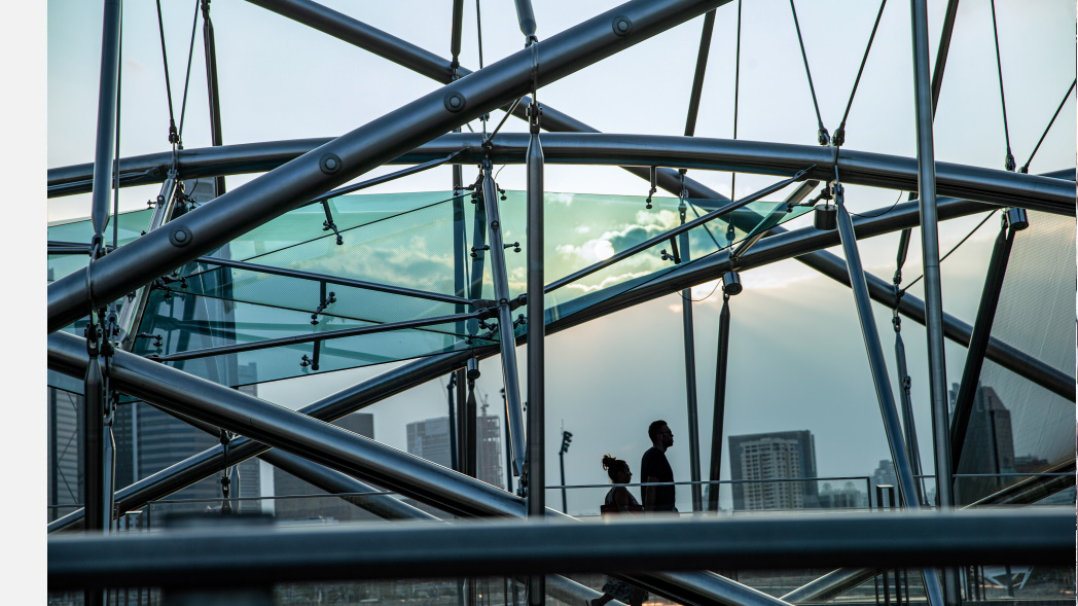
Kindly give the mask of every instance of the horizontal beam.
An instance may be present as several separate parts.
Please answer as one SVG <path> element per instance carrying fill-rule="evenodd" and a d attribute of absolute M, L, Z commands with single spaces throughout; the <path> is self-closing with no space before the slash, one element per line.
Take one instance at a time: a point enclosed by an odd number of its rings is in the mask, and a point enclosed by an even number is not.
<path fill-rule="evenodd" d="M 766 515 L 713 519 L 639 518 L 635 519 L 572 521 L 555 519 L 504 521 L 417 522 L 399 525 L 361 523 L 301 528 L 222 528 L 99 536 L 54 535 L 48 539 L 48 575 L 50 590 L 136 586 L 200 588 L 265 585 L 269 579 L 279 583 L 359 579 L 513 575 L 539 573 L 684 571 L 705 568 L 774 569 L 871 564 L 885 568 L 955 565 L 1028 565 L 1071 566 L 1074 554 L 1074 508 L 1048 507 L 1017 510 L 973 510 L 938 512 L 862 512 L 821 515 Z"/>
<path fill-rule="evenodd" d="M 559 164 L 665 166 L 789 176 L 812 164 L 817 167 L 805 177 L 825 181 L 834 176 L 833 152 L 826 147 L 695 137 L 585 133 L 551 133 L 542 135 L 546 162 Z M 1073 168 L 1039 176 L 944 162 L 936 162 L 937 184 L 940 194 L 1002 206 L 1016 206 L 1071 216 L 1075 216 Z M 179 151 L 178 161 L 184 178 L 267 171 L 329 141 L 325 139 L 260 143 Z M 917 189 L 916 159 L 840 148 L 837 164 L 845 182 L 908 191 Z M 410 164 L 438 159 L 462 149 L 460 163 L 477 163 L 483 158 L 482 134 L 456 133 L 439 137 L 386 162 Z M 172 161 L 171 152 L 121 159 L 121 174 L 161 174 L 144 182 L 160 182 Z M 529 138 L 527 133 L 503 133 L 494 137 L 492 155 L 496 163 L 523 163 Z M 49 170 L 49 186 L 60 186 L 90 175 L 91 164 Z"/>

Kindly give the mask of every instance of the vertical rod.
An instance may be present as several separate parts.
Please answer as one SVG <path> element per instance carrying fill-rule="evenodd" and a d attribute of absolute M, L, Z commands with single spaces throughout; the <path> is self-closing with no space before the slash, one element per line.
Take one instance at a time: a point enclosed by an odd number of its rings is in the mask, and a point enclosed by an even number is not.
<path fill-rule="evenodd" d="M 466 365 L 467 394 L 464 413 L 461 420 L 464 438 L 464 456 L 462 464 L 463 473 L 472 477 L 477 477 L 477 405 L 475 391 L 475 382 L 480 376 L 477 358 L 468 358 Z"/>
<path fill-rule="evenodd" d="M 454 295 L 462 298 L 467 296 L 467 287 L 465 275 L 466 218 L 464 204 L 463 177 L 462 166 L 455 162 L 451 167 L 452 183 L 453 249 L 453 259 Z M 454 470 L 462 471 L 463 450 L 465 442 L 461 427 L 464 420 L 463 412 L 465 404 L 465 371 L 461 367 L 452 371 L 451 387 L 455 390 L 456 415 L 451 409 L 450 429 L 453 440 L 451 446 Z M 458 335 L 464 335 L 467 327 L 465 322 L 457 322 L 456 331 Z M 454 20 L 454 33 L 456 37 L 456 55 L 459 51 L 459 31 Z M 454 16 L 459 6 L 462 11 L 462 0 L 454 0 Z M 465 305 L 457 304 L 454 313 L 463 313 Z M 460 132 L 460 128 L 456 127 L 453 132 Z"/>
<path fill-rule="evenodd" d="M 1004 223 L 996 239 L 987 270 L 981 298 L 973 328 L 954 409 L 950 432 L 950 442 L 953 454 L 952 471 L 957 472 L 966 436 L 973 403 L 999 299 L 1014 238 L 1015 230 Z"/>
<path fill-rule="evenodd" d="M 494 286 L 494 295 L 498 310 L 498 330 L 502 362 L 503 380 L 506 392 L 506 415 L 509 422 L 514 473 L 519 476 L 523 470 L 526 453 L 515 345 L 515 341 L 509 296 L 507 272 L 505 263 L 502 230 L 498 205 L 498 196 L 492 175 L 492 166 L 489 159 L 485 159 L 482 168 L 482 201 L 486 211 L 490 245 L 492 277 Z"/>
<path fill-rule="evenodd" d="M 458 432 L 457 428 L 459 423 L 456 412 L 458 403 L 454 398 L 456 391 L 457 373 L 455 370 L 450 372 L 450 379 L 447 388 L 448 422 L 448 429 L 450 445 L 450 465 L 453 470 L 460 471 L 460 463 L 458 437 Z"/>
<path fill-rule="evenodd" d="M 103 466 L 104 428 L 103 420 L 104 414 L 103 379 L 99 356 L 91 356 L 86 369 L 84 384 L 83 427 L 82 455 L 84 462 L 84 478 L 85 530 L 90 531 L 102 531 L 108 527 L 102 505 L 104 498 L 104 470 Z"/>
<path fill-rule="evenodd" d="M 212 146 L 219 146 L 223 144 L 222 134 L 221 117 L 214 30 L 210 16 L 210 0 L 202 0 L 201 5 L 204 26 L 203 28 L 204 48 L 211 130 L 211 140 Z M 224 176 L 218 176 L 214 178 L 215 188 L 214 196 L 218 197 L 226 193 Z"/>
<path fill-rule="evenodd" d="M 730 318 L 729 303 L 729 295 L 724 293 L 719 322 L 714 405 L 709 483 L 709 510 L 718 512 L 719 494 L 719 485 L 721 466 L 721 454 L 725 405 L 725 394 L 728 358 Z"/>
<path fill-rule="evenodd" d="M 453 66 L 454 72 L 459 66 L 459 55 L 461 51 L 461 38 L 463 18 L 463 0 L 453 0 L 452 9 L 451 48 L 451 54 L 453 58 Z M 460 132 L 458 127 L 454 132 Z"/>
<path fill-rule="evenodd" d="M 931 105 L 928 70 L 928 41 L 926 0 L 911 0 L 912 14 L 914 74 L 917 126 L 918 187 L 921 230 L 931 402 L 932 406 L 938 505 L 943 508 L 954 507 L 946 381 L 942 326 L 942 300 L 939 267 L 939 253 Z"/>
<path fill-rule="evenodd" d="M 531 0 L 515 0 L 515 4 L 516 12 L 520 29 L 529 43 L 535 39 L 536 35 L 537 25 L 532 5 Z"/>
<path fill-rule="evenodd" d="M 915 485 L 917 502 L 924 504 L 921 479 L 922 469 L 913 411 L 904 344 L 896 327 L 896 337 L 895 350 L 898 372 L 900 376 L 900 398 L 906 449 L 911 465 L 911 470 L 916 481 Z M 900 321 L 897 316 L 893 319 L 896 322 Z"/>
<path fill-rule="evenodd" d="M 103 234 L 109 219 L 109 205 L 113 179 L 113 159 L 116 133 L 119 71 L 120 33 L 122 9 L 121 0 L 105 0 L 104 9 L 96 139 L 93 172 L 91 220 L 96 238 L 102 238 L 100 244 L 104 246 Z"/>
<path fill-rule="evenodd" d="M 889 446 L 896 470 L 899 486 L 899 497 L 908 509 L 919 509 L 912 472 L 904 442 L 900 423 L 873 314 L 865 276 L 857 247 L 852 221 L 844 203 L 844 196 L 841 184 L 835 183 L 835 196 L 837 211 L 837 225 L 846 260 L 851 285 L 860 322 L 873 381 Z M 921 573 L 930 606 L 943 606 L 939 580 L 934 570 L 926 568 Z"/>
<path fill-rule="evenodd" d="M 94 232 L 91 254 L 95 256 L 104 251 L 104 231 L 109 220 L 109 205 L 113 182 L 117 117 L 122 10 L 121 0 L 105 0 L 103 10 L 102 43 L 96 139 L 91 202 L 91 220 Z M 86 514 L 85 528 L 89 531 L 107 531 L 110 512 L 105 500 L 111 500 L 111 491 L 106 495 L 107 483 L 105 464 L 104 388 L 100 362 L 95 354 L 90 360 L 84 379 L 83 433 L 82 456 L 84 463 L 83 497 Z M 102 604 L 105 598 L 104 592 L 95 590 L 83 593 L 86 605 Z M 93 305 L 100 302 L 90 300 L 90 314 L 94 313 Z M 91 256 L 90 269 L 96 260 Z"/>
<path fill-rule="evenodd" d="M 527 272 L 527 369 L 528 373 L 527 394 L 527 455 L 528 479 L 527 507 L 529 517 L 545 517 L 546 500 L 545 495 L 546 478 L 545 461 L 545 348 L 544 261 L 544 155 L 539 134 L 539 105 L 533 102 L 530 108 L 530 139 L 526 154 L 527 210 L 526 254 Z M 542 606 L 545 602 L 545 575 L 537 574 L 530 577 L 529 605 Z M 523 4 L 530 13 L 530 0 L 517 0 L 518 15 Z M 499 329 L 500 334 L 511 335 L 502 323 Z M 525 18 L 521 17 L 522 31 L 526 25 Z M 535 24 L 532 15 L 531 26 L 533 36 Z M 506 383 L 508 397 L 510 384 Z"/>
<path fill-rule="evenodd" d="M 690 97 L 689 109 L 688 109 L 684 134 L 688 137 L 694 135 L 702 91 L 703 82 L 707 64 L 716 15 L 716 10 L 712 9 L 706 13 L 703 25 Z"/>
<path fill-rule="evenodd" d="M 697 393 L 693 315 L 691 289 L 687 288 L 681 291 L 682 307 L 684 353 L 686 381 L 687 414 L 689 446 L 692 507 L 694 512 L 702 511 L 701 487 L 699 483 L 701 477 L 700 462 L 699 427 L 697 404 Z M 691 259 L 689 237 L 687 231 L 679 235 L 682 260 L 687 262 Z M 680 221 L 684 225 L 687 207 L 683 191 L 679 209 Z"/>
<path fill-rule="evenodd" d="M 564 452 L 559 452 L 560 477 L 562 504 L 562 512 L 568 514 L 567 507 L 567 491 L 565 485 Z"/>
<path fill-rule="evenodd" d="M 931 106 L 934 115 L 937 108 L 947 59 L 953 30 L 957 14 L 959 0 L 948 0 L 932 76 L 931 85 Z"/>
<path fill-rule="evenodd" d="M 942 298 L 939 264 L 938 222 L 934 165 L 933 112 L 929 67 L 927 0 L 911 0 L 911 16 L 914 84 L 917 128 L 918 189 L 921 232 L 926 326 L 936 481 L 937 508 L 953 508 L 954 502 L 947 385 L 942 315 Z M 946 568 L 943 575 L 943 598 L 948 606 L 960 604 L 957 568 Z M 930 587 L 926 576 L 926 590 Z"/>

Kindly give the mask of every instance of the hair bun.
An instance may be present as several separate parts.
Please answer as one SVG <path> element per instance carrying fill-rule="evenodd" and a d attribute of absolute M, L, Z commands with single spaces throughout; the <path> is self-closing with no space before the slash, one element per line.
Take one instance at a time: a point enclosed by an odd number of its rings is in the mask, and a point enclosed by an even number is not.
<path fill-rule="evenodd" d="M 614 464 L 618 463 L 618 459 L 608 454 L 605 454 L 602 459 L 602 465 L 604 470 L 609 470 Z"/>

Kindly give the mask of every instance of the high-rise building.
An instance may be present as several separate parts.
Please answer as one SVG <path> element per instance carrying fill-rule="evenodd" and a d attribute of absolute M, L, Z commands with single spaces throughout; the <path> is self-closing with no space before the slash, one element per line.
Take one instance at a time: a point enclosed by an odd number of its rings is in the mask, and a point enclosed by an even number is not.
<path fill-rule="evenodd" d="M 481 480 L 496 486 L 505 487 L 506 478 L 503 474 L 501 444 L 502 440 L 501 417 L 486 414 L 487 404 L 481 407 L 482 414 L 477 418 L 478 429 L 477 436 L 477 477 Z"/>
<path fill-rule="evenodd" d="M 406 447 L 408 452 L 445 467 L 452 467 L 451 443 L 449 421 L 448 417 L 438 417 L 406 424 Z"/>
<path fill-rule="evenodd" d="M 817 476 L 814 438 L 808 430 L 729 436 L 729 446 L 733 485 L 733 505 L 735 510 L 758 510 L 814 508 L 818 506 Z M 807 481 L 765 481 L 774 479 L 792 480 L 803 479 Z"/>
<path fill-rule="evenodd" d="M 959 474 L 997 474 L 1014 473 L 1016 469 L 1011 413 L 991 386 L 979 385 L 974 396 L 965 439 L 957 469 Z M 1003 487 L 1014 479 L 1001 477 L 958 477 L 955 483 L 955 499 L 958 504 L 969 504 Z M 952 409 L 958 390 L 958 384 L 953 384 L 951 392 Z"/>
<path fill-rule="evenodd" d="M 353 520 L 372 519 L 373 515 L 360 508 L 337 497 L 330 496 L 327 492 L 297 477 L 282 470 L 274 468 L 272 476 L 273 482 L 273 512 L 278 519 L 306 519 L 317 518 L 343 520 Z M 374 424 L 373 415 L 369 413 L 352 413 L 332 423 L 366 438 L 374 439 Z"/>
<path fill-rule="evenodd" d="M 443 466 L 452 467 L 449 417 L 437 417 L 411 423 L 406 426 L 407 448 L 408 452 Z M 502 442 L 501 417 L 486 414 L 487 404 L 481 407 L 482 414 L 477 416 L 477 437 L 476 450 L 478 479 L 499 487 L 505 487 L 505 479 L 501 462 L 502 452 L 501 446 Z"/>

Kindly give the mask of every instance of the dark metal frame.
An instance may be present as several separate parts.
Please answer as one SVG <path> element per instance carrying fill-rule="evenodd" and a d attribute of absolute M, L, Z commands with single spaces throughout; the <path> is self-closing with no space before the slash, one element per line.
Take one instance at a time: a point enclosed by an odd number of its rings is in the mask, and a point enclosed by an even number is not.
<path fill-rule="evenodd" d="M 793 257 L 853 287 L 878 393 L 890 392 L 877 335 L 873 349 L 870 300 L 894 301 L 893 289 L 858 266 L 856 238 L 921 224 L 925 265 L 926 302 L 904 295 L 895 308 L 927 326 L 931 370 L 936 466 L 943 485 L 941 505 L 952 505 L 942 350 L 944 337 L 970 344 L 970 358 L 990 358 L 1064 396 L 1074 399 L 1074 379 L 988 336 L 979 317 L 975 330 L 943 313 L 939 287 L 937 221 L 985 209 L 984 204 L 1016 206 L 1074 216 L 1073 185 L 1058 178 L 1023 175 L 933 162 L 930 113 L 937 100 L 958 0 L 949 2 L 934 76 L 928 81 L 925 0 L 912 0 L 918 142 L 917 161 L 846 150 L 676 137 L 606 135 L 551 108 L 543 107 L 543 127 L 579 134 L 550 133 L 539 147 L 537 126 L 529 136 L 438 135 L 493 109 L 504 108 L 522 118 L 531 100 L 524 94 L 706 11 L 685 133 L 693 134 L 715 11 L 725 0 L 634 0 L 539 43 L 530 0 L 517 0 L 517 14 L 528 48 L 474 73 L 459 66 L 462 2 L 454 1 L 451 62 L 308 0 L 250 0 L 257 4 L 377 53 L 447 85 L 339 138 L 222 147 L 212 25 L 204 20 L 214 150 L 189 150 L 118 161 L 116 186 L 165 181 L 161 194 L 172 201 L 178 176 L 214 176 L 220 196 L 225 174 L 270 170 L 265 175 L 166 225 L 168 206 L 148 234 L 49 287 L 49 332 L 76 320 L 88 307 L 121 297 L 181 264 L 195 259 L 330 283 L 335 278 L 199 256 L 294 207 L 367 184 L 326 192 L 376 166 L 393 162 L 424 163 L 383 180 L 447 162 L 481 162 L 485 213 L 476 212 L 477 226 L 488 222 L 501 345 L 424 359 L 293 412 L 121 351 L 110 363 L 113 384 L 206 430 L 218 425 L 244 435 L 228 445 L 229 464 L 257 454 L 330 490 L 356 492 L 367 487 L 351 476 L 362 477 L 461 515 L 523 515 L 525 502 L 513 495 L 398 452 L 324 423 L 441 373 L 458 372 L 458 402 L 463 403 L 463 362 L 502 352 L 508 423 L 518 473 L 528 456 L 532 485 L 543 487 L 542 336 L 651 298 L 689 287 L 727 272 Z M 740 206 L 684 175 L 687 167 L 827 179 L 841 173 L 842 181 L 919 191 L 916 218 L 909 203 L 878 218 L 854 222 L 839 204 L 840 234 L 772 229 L 772 235 L 692 262 L 686 253 L 681 267 L 657 279 L 546 322 L 541 295 L 566 281 L 542 285 L 542 166 L 545 161 L 586 164 L 621 164 L 669 191 L 704 199 L 712 213 L 683 225 L 683 230 Z M 418 537 L 455 548 L 452 558 L 436 552 L 439 576 L 458 570 L 445 562 L 458 561 L 461 573 L 540 573 L 555 569 L 593 569 L 597 554 L 570 555 L 579 538 L 561 537 L 563 524 L 412 528 Z M 495 161 L 528 163 L 529 425 L 525 442 L 515 359 L 513 329 L 491 164 Z M 97 150 L 92 171 L 79 166 L 50 170 L 49 196 L 75 193 L 94 186 L 92 219 L 99 234 L 107 217 L 107 194 L 112 184 L 112 147 L 115 81 L 106 68 L 119 37 L 110 37 L 109 7 L 119 10 L 119 0 L 106 0 Z M 635 526 L 666 534 L 662 554 L 649 553 L 646 566 L 625 555 L 624 571 L 663 569 L 734 565 L 712 549 L 716 543 L 736 554 L 739 569 L 756 565 L 744 558 L 751 548 L 730 548 L 729 535 L 714 538 L 704 557 L 685 546 L 713 523 L 682 525 L 652 522 Z M 685 603 L 771 604 L 784 603 L 711 573 L 648 573 L 631 576 L 633 581 Z M 116 494 L 119 511 L 163 495 L 226 465 L 221 447 L 205 451 Z M 897 551 L 871 535 L 859 548 L 884 564 L 953 564 L 955 556 L 978 557 L 987 551 L 983 539 L 956 550 Z M 354 330 L 367 332 L 465 320 L 490 313 L 478 299 L 483 270 L 480 251 L 478 280 L 467 297 L 459 275 L 456 296 L 435 297 L 457 305 L 457 315 Z M 462 559 L 456 532 L 468 533 L 468 548 L 488 531 L 504 545 L 519 541 L 541 548 L 545 539 L 553 542 L 546 552 L 515 561 L 488 549 L 482 558 Z M 89 365 L 83 340 L 58 332 L 49 337 L 50 367 L 79 377 Z M 917 506 L 894 405 L 881 404 L 906 503 Z M 1060 559 L 1057 552 L 1037 551 L 1027 527 L 1006 537 L 1011 552 Z M 372 501 L 375 512 L 390 518 L 415 518 L 418 510 L 386 496 Z M 398 559 L 379 557 L 385 568 L 368 567 L 363 574 L 390 574 L 417 556 L 404 547 Z M 56 539 L 59 557 L 94 540 L 97 549 L 113 549 L 111 539 Z M 692 373 L 691 310 L 685 301 L 686 367 Z M 785 557 L 755 536 L 765 568 Z M 615 549 L 620 523 L 598 531 L 604 549 Z M 545 512 L 541 489 L 530 493 L 526 511 L 536 517 Z M 350 285 L 431 298 L 432 294 L 358 282 Z M 801 563 L 807 550 L 830 548 L 819 537 L 792 551 Z M 848 519 L 828 531 L 865 539 Z M 821 250 L 841 240 L 849 265 Z M 935 518 L 929 525 L 933 539 L 956 527 Z M 695 430 L 694 379 L 689 375 L 690 436 Z M 932 604 L 941 604 L 932 573 L 925 578 Z M 74 586 L 95 587 L 117 583 L 104 575 Z M 78 511 L 50 525 L 51 531 L 79 521 Z M 903 532 L 928 518 L 896 518 Z M 1002 523 L 1044 521 L 999 513 Z M 896 528 L 865 518 L 869 533 Z M 947 603 L 956 602 L 956 584 L 948 578 Z M 455 164 L 454 194 L 461 191 L 459 164 Z M 57 587 L 70 579 L 57 572 L 50 580 Z M 699 476 L 697 447 L 693 447 L 694 481 Z M 976 201 L 936 199 L 937 192 Z M 75 556 L 76 571 L 94 564 Z M 311 578 L 322 578 L 337 563 L 322 568 Z M 670 533 L 688 532 L 685 540 L 670 540 Z M 965 527 L 955 541 L 976 536 Z M 701 509 L 698 488 L 694 493 L 694 509 Z M 343 556 L 354 567 L 355 550 Z M 124 323 L 137 325 L 138 310 Z"/>

